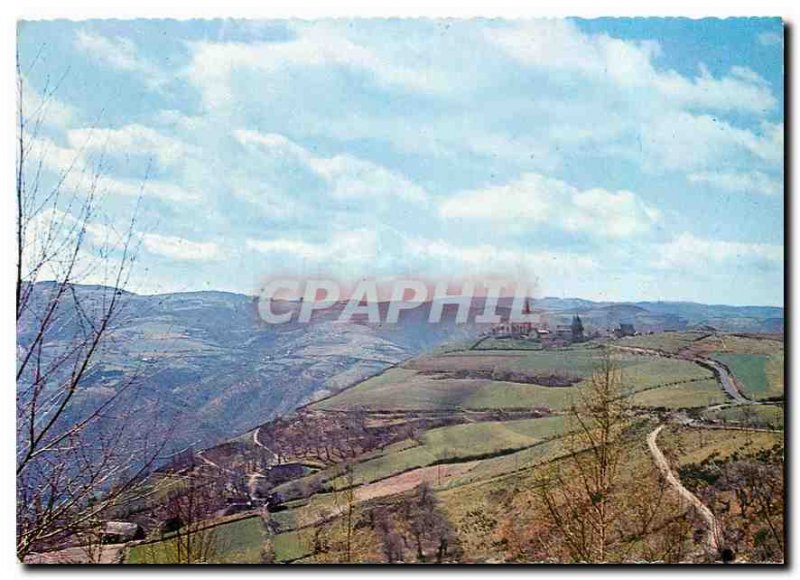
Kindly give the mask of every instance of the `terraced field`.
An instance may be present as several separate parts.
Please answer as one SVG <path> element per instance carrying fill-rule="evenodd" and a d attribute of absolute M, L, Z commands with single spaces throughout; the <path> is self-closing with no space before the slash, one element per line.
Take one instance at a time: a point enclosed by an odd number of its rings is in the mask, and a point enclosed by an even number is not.
<path fill-rule="evenodd" d="M 435 428 L 353 462 L 351 474 L 346 477 L 338 466 L 310 476 L 325 489 L 276 516 L 276 523 L 283 531 L 273 549 L 285 560 L 301 558 L 308 549 L 305 533 L 322 521 L 341 515 L 349 486 L 355 486 L 350 498 L 362 502 L 411 490 L 422 481 L 430 483 L 442 498 L 451 498 L 460 504 L 462 490 L 494 486 L 493 482 L 518 481 L 521 475 L 570 453 L 564 437 L 569 427 L 564 412 L 576 401 L 604 352 L 600 346 L 589 344 L 561 350 L 477 350 L 444 352 L 420 357 L 313 405 L 312 409 L 344 411 L 361 408 L 369 412 L 437 412 L 478 410 L 545 409 L 556 414 L 541 418 L 469 423 Z M 614 357 L 635 408 L 700 408 L 729 401 L 710 370 L 689 360 L 621 353 Z M 497 370 L 570 377 L 574 386 L 548 386 L 487 378 L 499 375 Z M 662 343 L 676 349 L 696 340 L 701 334 L 688 338 L 677 332 Z M 650 461 L 645 452 L 639 460 Z"/>
<path fill-rule="evenodd" d="M 523 532 L 530 533 L 525 520 L 532 517 L 530 500 L 536 497 L 537 480 L 548 470 L 566 462 L 563 454 L 556 453 L 556 441 L 545 444 L 553 448 L 539 460 L 521 469 L 468 480 L 454 481 L 451 485 L 437 490 L 437 496 L 442 502 L 450 520 L 455 527 L 464 548 L 478 560 L 493 557 L 496 551 L 498 537 L 506 537 L 507 521 L 520 519 Z M 723 459 L 736 452 L 752 453 L 769 448 L 783 441 L 780 434 L 691 428 L 679 426 L 672 426 L 665 429 L 660 440 L 664 448 L 683 465 L 700 462 L 710 457 Z M 634 438 L 620 468 L 624 486 L 644 486 L 658 481 L 651 456 L 644 442 Z M 660 516 L 666 521 L 685 509 L 685 505 L 669 492 L 660 500 L 670 507 Z M 642 425 L 641 433 L 646 433 L 652 426 Z M 635 551 L 630 557 L 636 558 Z"/>
<path fill-rule="evenodd" d="M 639 407 L 655 407 L 672 409 L 691 408 L 699 408 L 724 403 L 728 400 L 726 395 L 714 379 L 705 379 L 701 380 L 651 389 L 635 393 L 631 398 L 632 405 Z"/>
<path fill-rule="evenodd" d="M 781 405 L 754 405 L 750 406 L 733 406 L 703 412 L 704 417 L 711 420 L 734 425 L 754 426 L 759 428 L 778 429 L 783 429 L 784 425 L 784 407 Z"/>
<path fill-rule="evenodd" d="M 315 404 L 313 408 L 345 410 L 359 407 L 369 410 L 444 410 L 467 409 L 521 409 L 540 408 L 556 411 L 568 408 L 591 373 L 602 352 L 599 348 L 586 347 L 553 351 L 510 351 L 503 353 L 484 351 L 459 352 L 418 358 L 399 368 L 391 369 L 335 396 Z M 712 377 L 712 372 L 689 361 L 631 355 L 619 355 L 614 359 L 622 371 L 626 385 L 633 392 L 658 386 Z M 556 387 L 479 378 L 460 378 L 471 373 L 485 375 L 499 368 L 508 371 L 556 373 L 575 378 L 577 385 L 570 387 Z M 459 372 L 458 378 L 451 376 Z"/>
<path fill-rule="evenodd" d="M 693 345 L 691 351 L 720 361 L 728 367 L 747 396 L 756 400 L 782 398 L 784 393 L 784 345 L 781 340 L 754 336 L 724 335 L 717 334 L 704 338 Z"/>
<path fill-rule="evenodd" d="M 514 494 L 534 494 L 535 484 L 553 468 L 576 454 L 568 434 L 572 424 L 567 410 L 577 402 L 606 351 L 599 342 L 555 350 L 499 349 L 477 350 L 468 346 L 421 356 L 307 407 L 319 419 L 354 416 L 354 429 L 402 428 L 380 445 L 373 444 L 361 452 L 320 463 L 320 470 L 274 487 L 270 501 L 283 502 L 283 510 L 270 513 L 272 536 L 265 539 L 262 523 L 256 518 L 219 526 L 220 545 L 231 544 L 217 561 L 260 562 L 265 542 L 277 562 L 314 562 L 319 530 L 339 530 L 349 504 L 365 510 L 399 501 L 401 494 L 412 494 L 422 481 L 430 484 L 456 529 L 461 543 L 472 553 L 490 557 L 500 530 L 492 527 L 491 517 L 509 521 Z M 661 443 L 684 462 L 698 462 L 710 456 L 724 458 L 738 450 L 750 451 L 768 448 L 782 440 L 781 434 L 740 430 L 738 423 L 765 426 L 782 425 L 782 407 L 767 405 L 736 406 L 709 369 L 688 358 L 716 357 L 727 366 L 752 396 L 768 397 L 777 382 L 774 365 L 783 357 L 782 343 L 737 337 L 721 337 L 700 333 L 666 333 L 613 342 L 678 353 L 681 358 L 619 352 L 612 354 L 634 411 L 625 418 L 631 451 L 625 459 L 626 485 L 638 485 L 638 477 L 650 477 L 654 486 L 660 480 L 644 441 L 647 433 L 672 413 L 653 413 L 653 409 L 693 410 L 688 416 L 718 422 L 702 430 L 676 425 L 664 429 Z M 127 556 L 131 562 L 155 559 L 169 560 L 169 541 L 152 545 L 145 554 L 136 546 Z M 535 384 L 555 377 L 557 386 Z M 724 421 L 734 429 L 722 429 Z"/>
<path fill-rule="evenodd" d="M 273 536 L 271 539 L 271 545 L 274 559 L 278 562 L 285 562 L 299 559 L 311 553 L 309 543 L 301 532 L 292 531 Z"/>
<path fill-rule="evenodd" d="M 262 562 L 262 550 L 267 537 L 260 517 L 255 516 L 223 524 L 212 528 L 210 532 L 200 532 L 206 534 L 210 534 L 211 539 L 206 541 L 213 542 L 215 554 L 209 563 L 221 564 L 232 563 L 251 563 L 256 564 Z M 174 538 L 163 541 L 136 545 L 129 550 L 125 558 L 125 564 L 169 564 L 178 562 L 178 549 Z"/>
<path fill-rule="evenodd" d="M 565 417 L 560 416 L 542 418 L 501 422 L 487 422 L 459 425 L 435 429 L 425 432 L 420 438 L 420 445 L 398 451 L 390 451 L 378 457 L 355 465 L 354 470 L 354 481 L 359 484 L 378 480 L 413 468 L 426 466 L 438 462 L 468 461 L 477 458 L 482 458 L 528 447 L 548 439 L 562 435 L 566 429 Z"/>
<path fill-rule="evenodd" d="M 501 339 L 490 337 L 476 343 L 472 350 L 498 350 L 502 351 L 511 350 L 542 350 L 541 342 L 522 339 Z"/>
<path fill-rule="evenodd" d="M 691 331 L 682 331 L 678 332 L 665 332 L 656 334 L 626 337 L 613 342 L 622 346 L 653 349 L 669 353 L 677 353 L 682 350 L 688 348 L 701 339 L 708 336 L 709 332 Z"/>
<path fill-rule="evenodd" d="M 663 450 L 673 450 L 673 454 L 680 466 L 695 463 L 699 463 L 713 456 L 716 460 L 722 460 L 734 454 L 746 454 L 762 449 L 768 449 L 777 444 L 783 444 L 783 437 L 782 433 L 753 432 L 734 430 L 720 430 L 671 426 L 665 429 L 660 440 L 660 445 Z"/>
<path fill-rule="evenodd" d="M 746 395 L 756 399 L 766 398 L 783 394 L 782 390 L 772 389 L 766 371 L 766 366 L 771 357 L 766 354 L 713 353 L 713 357 L 727 366 L 743 389 Z"/>
<path fill-rule="evenodd" d="M 405 492 L 425 481 L 440 490 L 461 487 L 477 482 L 484 482 L 544 464 L 566 453 L 562 439 L 556 437 L 516 452 L 485 459 L 426 466 L 407 470 L 401 469 L 400 464 L 394 463 L 395 474 L 367 483 L 354 482 L 357 486 L 353 494 L 353 501 L 360 502 Z M 333 487 L 339 491 L 315 494 L 309 501 L 299 502 L 288 510 L 271 514 L 281 533 L 278 540 L 279 544 L 273 548 L 282 560 L 299 558 L 308 547 L 303 547 L 302 538 L 309 539 L 297 531 L 341 514 L 347 504 L 347 482 L 343 477 L 333 481 Z M 357 465 L 355 471 L 360 472 Z"/>

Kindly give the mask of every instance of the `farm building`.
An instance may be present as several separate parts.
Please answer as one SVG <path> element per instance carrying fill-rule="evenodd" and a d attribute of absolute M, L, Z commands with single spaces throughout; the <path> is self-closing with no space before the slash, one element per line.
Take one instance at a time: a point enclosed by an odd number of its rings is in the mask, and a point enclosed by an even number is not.
<path fill-rule="evenodd" d="M 140 539 L 144 537 L 144 533 L 141 527 L 137 524 L 132 522 L 116 521 L 106 521 L 101 528 L 101 541 L 105 544 L 111 544 L 128 542 L 136 539 Z"/>

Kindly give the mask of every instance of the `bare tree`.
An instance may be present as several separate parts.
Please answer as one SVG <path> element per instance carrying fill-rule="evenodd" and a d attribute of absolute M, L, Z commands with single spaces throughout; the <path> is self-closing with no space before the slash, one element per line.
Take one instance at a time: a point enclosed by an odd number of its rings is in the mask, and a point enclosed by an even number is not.
<path fill-rule="evenodd" d="M 437 563 L 441 563 L 454 539 L 454 535 L 451 526 L 439 507 L 431 485 L 424 480 L 416 489 L 415 495 L 408 500 L 406 512 L 408 517 L 409 527 L 416 549 L 417 557 L 420 562 L 426 561 L 428 556 L 425 549 L 426 542 L 434 545 Z"/>
<path fill-rule="evenodd" d="M 190 476 L 185 479 L 185 484 L 170 494 L 164 507 L 163 520 L 167 525 L 164 531 L 165 541 L 147 545 L 143 551 L 145 560 L 149 563 L 168 564 L 192 564 L 213 562 L 223 550 L 216 529 L 207 524 L 208 507 L 212 502 L 219 488 L 206 482 L 199 482 L 196 477 Z"/>
<path fill-rule="evenodd" d="M 342 523 L 344 527 L 344 533 L 345 541 L 344 546 L 343 561 L 349 563 L 353 561 L 353 536 L 354 510 L 356 501 L 355 494 L 355 477 L 352 463 L 348 462 L 343 465 L 344 473 L 343 472 L 344 488 L 342 491 L 344 502 L 344 515 L 342 519 Z"/>
<path fill-rule="evenodd" d="M 581 391 L 580 399 L 570 410 L 572 434 L 567 437 L 570 455 L 566 461 L 557 463 L 549 474 L 539 482 L 540 497 L 554 526 L 558 529 L 573 559 L 588 562 L 606 562 L 609 557 L 608 549 L 614 538 L 615 525 L 620 515 L 615 497 L 619 475 L 618 468 L 625 449 L 619 437 L 627 422 L 627 402 L 623 390 L 621 373 L 610 356 L 605 355 L 593 372 L 589 385 Z"/>
<path fill-rule="evenodd" d="M 55 169 L 38 135 L 57 85 L 47 88 L 32 111 L 25 110 L 25 86 L 18 55 L 18 120 L 16 182 L 17 220 L 16 228 L 17 422 L 16 476 L 17 480 L 17 555 L 22 561 L 28 553 L 86 529 L 105 511 L 132 494 L 163 446 L 164 438 L 160 431 L 142 423 L 152 413 L 141 413 L 133 392 L 138 386 L 136 371 L 119 380 L 92 381 L 100 355 L 116 329 L 128 295 L 124 290 L 136 255 L 136 210 L 121 233 L 99 222 L 100 210 L 102 160 L 92 169 L 79 151 L 68 165 Z M 79 286 L 87 281 L 95 284 L 90 290 Z"/>
<path fill-rule="evenodd" d="M 404 541 L 402 536 L 398 531 L 396 526 L 387 509 L 379 509 L 372 513 L 375 520 L 375 527 L 380 536 L 385 559 L 389 563 L 402 562 L 404 555 Z"/>

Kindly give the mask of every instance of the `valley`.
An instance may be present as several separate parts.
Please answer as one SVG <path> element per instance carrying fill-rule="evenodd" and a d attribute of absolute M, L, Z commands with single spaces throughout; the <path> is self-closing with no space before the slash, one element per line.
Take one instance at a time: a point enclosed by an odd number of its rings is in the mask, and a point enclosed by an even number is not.
<path fill-rule="evenodd" d="M 202 507 L 184 526 L 214 548 L 205 557 L 212 562 L 260 563 L 387 562 L 581 561 L 580 551 L 569 539 L 575 532 L 547 515 L 575 507 L 574 479 L 593 451 L 587 440 L 585 407 L 598 386 L 598 369 L 608 360 L 619 377 L 619 395 L 607 404 L 619 405 L 613 440 L 620 452 L 614 484 L 608 490 L 618 514 L 609 524 L 606 561 L 712 561 L 732 557 L 744 562 L 767 548 L 775 555 L 780 539 L 775 532 L 782 510 L 752 507 L 746 526 L 731 504 L 730 472 L 752 469 L 769 474 L 770 485 L 782 485 L 783 414 L 782 337 L 687 330 L 623 337 L 602 337 L 560 348 L 540 349 L 518 340 L 510 349 L 482 350 L 480 338 L 406 360 L 362 381 L 297 408 L 220 445 L 180 455 L 147 481 L 157 499 L 123 504 L 112 517 L 137 522 L 147 535 L 120 552 L 119 561 L 131 563 L 168 563 L 178 558 L 180 537 L 171 539 L 163 526 L 171 505 L 187 494 L 201 493 Z M 717 475 L 686 481 L 684 474 L 710 471 Z M 764 357 L 760 374 L 753 372 L 752 356 Z"/>

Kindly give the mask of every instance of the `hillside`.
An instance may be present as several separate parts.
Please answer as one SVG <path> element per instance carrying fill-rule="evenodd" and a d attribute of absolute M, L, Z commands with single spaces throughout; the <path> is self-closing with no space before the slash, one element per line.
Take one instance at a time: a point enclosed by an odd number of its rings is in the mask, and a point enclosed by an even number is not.
<path fill-rule="evenodd" d="M 738 558 L 779 558 L 782 549 L 764 525 L 778 526 L 778 512 L 754 509 L 747 522 L 734 510 L 726 511 L 737 486 L 778 485 L 783 453 L 783 377 L 769 370 L 784 358 L 781 337 L 695 332 L 658 333 L 612 340 L 600 339 L 559 349 L 484 351 L 458 345 L 417 356 L 381 373 L 262 425 L 224 444 L 183 459 L 152 478 L 153 489 L 174 485 L 175 477 L 190 477 L 239 493 L 235 504 L 221 496 L 207 502 L 206 520 L 222 539 L 244 524 L 257 530 L 221 552 L 218 561 L 323 563 L 333 561 L 380 562 L 392 557 L 404 561 L 570 561 L 575 557 L 551 521 L 538 489 L 547 481 L 560 506 L 581 489 L 574 489 L 569 476 L 553 480 L 553 473 L 572 474 L 586 448 L 573 411 L 596 386 L 598 365 L 610 355 L 619 374 L 624 403 L 616 443 L 620 464 L 614 498 L 619 514 L 609 556 L 613 561 L 650 560 L 705 562 L 721 557 L 713 552 L 729 545 Z M 151 535 L 151 542 L 131 547 L 127 557 L 130 563 L 168 561 L 170 544 Z M 155 531 L 158 519 L 146 504 L 122 514 Z M 418 527 L 416 501 L 428 506 L 430 527 L 413 550 Z M 702 491 L 711 508 L 698 516 L 680 497 Z M 704 516 L 725 536 L 708 539 Z M 758 468 L 761 478 L 748 483 L 737 476 Z M 673 488 L 665 487 L 663 469 L 675 474 Z M 234 505 L 246 520 L 225 519 Z M 739 398 L 726 391 L 731 383 Z M 710 367 L 709 359 L 725 366 Z"/>
<path fill-rule="evenodd" d="M 144 412 L 158 412 L 162 422 L 171 425 L 171 448 L 178 449 L 188 445 L 204 448 L 312 401 L 341 390 L 411 357 L 443 345 L 476 337 L 484 330 L 471 324 L 457 325 L 452 322 L 454 310 L 446 308 L 442 324 L 426 324 L 430 304 L 403 313 L 397 325 L 335 322 L 344 305 L 315 314 L 311 324 L 266 325 L 258 319 L 254 297 L 222 292 L 195 292 L 149 296 L 124 293 L 124 307 L 103 350 L 96 356 L 85 383 L 87 396 L 106 396 L 135 373 L 142 397 L 137 402 Z M 717 327 L 766 333 L 776 326 L 776 318 L 782 322 L 782 308 L 728 307 L 678 303 L 610 304 L 574 299 L 544 298 L 533 303 L 553 325 L 568 322 L 575 313 L 583 318 L 588 329 L 608 330 L 621 322 L 632 322 L 643 331 L 677 330 L 713 322 Z M 68 345 L 70 336 L 78 330 L 78 322 L 70 313 L 70 297 L 63 307 L 64 320 L 45 346 L 55 351 Z M 101 301 L 108 289 L 76 285 L 74 297 L 88 310 Z M 21 353 L 30 339 L 30 322 L 23 319 L 17 338 Z M 46 283 L 40 283 L 33 295 L 34 302 L 53 289 Z M 481 301 L 474 301 L 473 315 L 482 309 Z M 498 312 L 507 313 L 510 305 L 502 302 Z M 297 310 L 297 303 L 287 306 Z"/>

